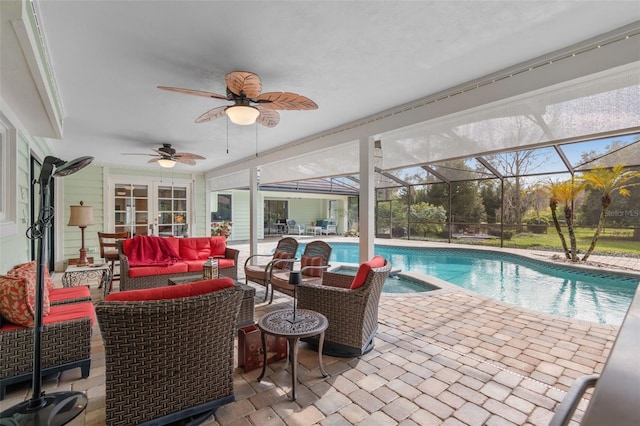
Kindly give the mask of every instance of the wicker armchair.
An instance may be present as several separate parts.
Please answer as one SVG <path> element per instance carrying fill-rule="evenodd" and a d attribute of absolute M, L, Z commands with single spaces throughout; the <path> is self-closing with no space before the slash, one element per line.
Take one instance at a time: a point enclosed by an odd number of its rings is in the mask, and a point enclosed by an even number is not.
<path fill-rule="evenodd" d="M 354 277 L 349 275 L 327 272 L 323 274 L 322 285 L 307 283 L 303 282 L 297 289 L 297 301 L 299 309 L 308 309 L 321 313 L 329 319 L 329 326 L 326 332 L 323 350 L 325 354 L 342 357 L 351 357 L 363 355 L 373 349 L 374 343 L 374 337 L 378 328 L 378 305 L 383 285 L 391 269 L 391 265 L 385 260 L 384 267 L 370 269 L 363 285 L 356 289 L 349 289 Z M 317 338 L 304 339 L 317 349 Z"/>
<path fill-rule="evenodd" d="M 249 281 L 265 286 L 265 292 L 264 301 L 266 301 L 268 294 L 269 276 L 275 260 L 274 256 L 276 252 L 280 251 L 288 254 L 291 258 L 295 258 L 298 247 L 298 241 L 295 239 L 290 237 L 286 237 L 279 240 L 275 249 L 274 255 L 266 254 L 258 254 L 248 257 L 244 264 L 245 278 L 245 282 L 247 285 Z M 266 264 L 251 264 L 261 257 L 263 258 L 268 257 L 270 261 Z M 285 262 L 282 269 L 291 270 L 293 263 L 291 262 Z"/>
<path fill-rule="evenodd" d="M 97 304 L 96 311 L 105 346 L 106 368 L 106 421 L 107 425 L 165 424 L 196 416 L 207 417 L 220 406 L 233 401 L 234 338 L 236 318 L 244 291 L 235 285 L 224 289 L 193 296 L 158 300 L 130 301 L 105 301 Z M 176 290 L 184 290 L 200 283 L 175 286 Z M 167 288 L 149 289 L 154 295 L 163 292 Z"/>
<path fill-rule="evenodd" d="M 332 250 L 331 246 L 323 241 L 317 240 L 306 244 L 305 249 L 300 260 L 296 259 L 284 259 L 279 262 L 286 262 L 292 265 L 295 262 L 301 262 L 302 282 L 322 283 L 322 272 L 318 273 L 314 273 L 311 271 L 326 270 L 329 266 L 329 260 Z M 290 266 L 287 270 L 271 268 L 269 275 L 269 282 L 271 285 L 271 294 L 270 303 L 272 303 L 275 289 L 284 294 L 293 295 L 294 288 L 289 282 L 289 275 L 292 268 Z M 321 258 L 320 264 L 312 266 L 305 266 L 304 261 L 304 257 L 317 258 Z"/>

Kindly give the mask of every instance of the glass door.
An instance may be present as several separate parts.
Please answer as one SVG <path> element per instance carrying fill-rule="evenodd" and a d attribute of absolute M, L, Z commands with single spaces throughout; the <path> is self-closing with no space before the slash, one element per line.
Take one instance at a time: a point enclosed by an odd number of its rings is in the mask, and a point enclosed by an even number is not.
<path fill-rule="evenodd" d="M 115 183 L 115 232 L 120 232 L 127 231 L 132 236 L 149 234 L 149 218 L 148 185 L 143 185 L 121 184 Z"/>
<path fill-rule="evenodd" d="M 182 186 L 157 184 L 155 192 L 157 201 L 157 227 L 159 236 L 188 236 L 188 228 L 189 224 L 188 209 L 187 186 Z"/>

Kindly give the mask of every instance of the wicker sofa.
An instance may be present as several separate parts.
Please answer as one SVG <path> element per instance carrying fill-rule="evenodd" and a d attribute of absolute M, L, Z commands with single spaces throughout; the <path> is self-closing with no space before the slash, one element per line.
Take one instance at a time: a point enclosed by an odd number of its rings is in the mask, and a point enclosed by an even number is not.
<path fill-rule="evenodd" d="M 189 417 L 200 416 L 207 417 L 219 406 L 233 401 L 234 338 L 236 318 L 244 291 L 228 277 L 180 285 L 142 290 L 112 293 L 95 306 L 105 346 L 106 370 L 106 423 L 110 426 L 140 424 L 167 424 Z"/>
<path fill-rule="evenodd" d="M 237 267 L 239 251 L 226 246 L 226 237 L 205 237 L 175 238 L 163 238 L 171 245 L 181 259 L 170 265 L 164 266 L 151 265 L 133 266 L 129 263 L 128 251 L 132 243 L 132 239 L 119 241 L 118 246 L 120 262 L 120 291 L 144 289 L 167 286 L 169 279 L 196 275 L 202 272 L 202 266 L 209 257 L 215 257 L 219 265 L 219 277 L 228 277 L 237 281 Z M 162 237 L 144 237 L 148 238 L 160 238 Z"/>

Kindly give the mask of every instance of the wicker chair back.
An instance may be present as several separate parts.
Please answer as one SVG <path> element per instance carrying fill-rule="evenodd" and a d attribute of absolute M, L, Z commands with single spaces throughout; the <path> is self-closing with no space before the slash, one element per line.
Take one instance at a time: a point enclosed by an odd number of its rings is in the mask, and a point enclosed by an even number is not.
<path fill-rule="evenodd" d="M 322 285 L 303 283 L 297 288 L 298 305 L 299 309 L 308 309 L 321 313 L 329 319 L 329 326 L 326 332 L 323 352 L 334 356 L 351 357 L 363 355 L 373 349 L 374 343 L 374 337 L 378 328 L 378 307 L 383 285 L 391 269 L 390 263 L 386 259 L 383 267 L 371 269 L 363 285 L 351 291 L 350 286 L 353 280 L 353 276 L 329 272 L 324 273 L 322 279 Z M 311 338 L 306 341 L 317 348 L 317 339 Z"/>
<path fill-rule="evenodd" d="M 268 295 L 269 275 L 274 263 L 273 255 L 267 255 L 258 254 L 247 257 L 244 265 L 245 277 L 245 285 L 250 281 L 265 286 L 265 292 L 264 301 L 266 301 Z M 288 253 L 292 259 L 295 257 L 298 247 L 298 242 L 295 238 L 289 237 L 284 237 L 279 240 L 275 249 L 274 253 L 277 251 Z M 290 270 L 293 266 L 293 262 L 282 262 L 282 269 Z M 251 264 L 261 257 L 264 258 L 269 258 L 269 262 L 261 264 Z"/>
<path fill-rule="evenodd" d="M 147 301 L 101 302 L 97 304 L 96 311 L 105 347 L 106 369 L 106 425 L 130 425 L 153 421 L 153 424 L 166 424 L 212 410 L 223 404 L 233 401 L 234 338 L 236 318 L 243 294 L 243 290 L 236 286 L 203 295 L 183 298 Z"/>

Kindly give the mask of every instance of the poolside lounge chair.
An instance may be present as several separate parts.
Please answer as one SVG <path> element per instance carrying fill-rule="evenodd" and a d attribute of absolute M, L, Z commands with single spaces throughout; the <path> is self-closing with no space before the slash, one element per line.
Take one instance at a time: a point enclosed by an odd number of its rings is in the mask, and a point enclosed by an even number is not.
<path fill-rule="evenodd" d="M 323 241 L 317 240 L 307 244 L 300 260 L 296 259 L 282 260 L 282 262 L 287 262 L 292 265 L 299 261 L 302 274 L 302 282 L 314 282 L 321 283 L 324 270 L 329 267 L 329 259 L 332 250 L 331 246 Z M 271 268 L 269 279 L 271 286 L 271 294 L 270 303 L 272 303 L 274 290 L 293 296 L 294 287 L 289 282 L 289 276 L 291 268 L 285 271 L 275 268 Z"/>
<path fill-rule="evenodd" d="M 374 337 L 378 328 L 378 305 L 383 285 L 391 269 L 390 263 L 380 256 L 376 256 L 368 262 L 361 264 L 355 277 L 343 274 L 328 272 L 324 272 L 321 284 L 304 282 L 297 288 L 298 308 L 307 309 L 321 313 L 329 319 L 329 326 L 325 334 L 323 353 L 334 356 L 345 357 L 356 357 L 364 354 L 372 350 L 374 345 Z M 318 343 L 317 336 L 304 340 L 317 350 Z"/>
<path fill-rule="evenodd" d="M 305 233 L 305 226 L 300 224 L 297 224 L 295 220 L 287 220 L 287 234 L 291 234 L 302 235 Z"/>
<path fill-rule="evenodd" d="M 258 254 L 248 257 L 244 264 L 245 278 L 246 285 L 250 281 L 265 286 L 265 294 L 264 301 L 267 301 L 269 282 L 269 276 L 274 265 L 278 269 L 290 271 L 294 263 L 292 262 L 276 262 L 281 259 L 291 259 L 295 258 L 298 246 L 298 241 L 290 237 L 286 237 L 279 240 L 276 247 L 273 255 L 267 254 Z M 259 258 L 270 258 L 267 264 L 252 264 Z"/>

